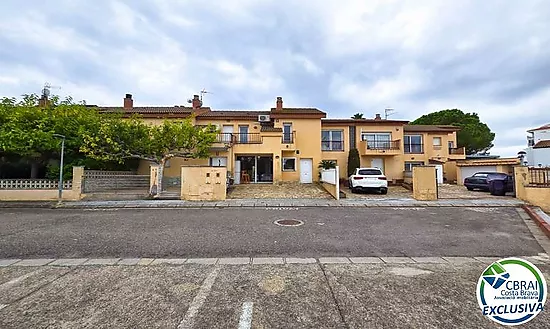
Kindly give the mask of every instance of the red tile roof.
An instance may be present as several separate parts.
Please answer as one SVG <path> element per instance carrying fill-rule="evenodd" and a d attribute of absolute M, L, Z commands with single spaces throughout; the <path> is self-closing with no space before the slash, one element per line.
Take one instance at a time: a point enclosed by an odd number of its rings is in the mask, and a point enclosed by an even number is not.
<path fill-rule="evenodd" d="M 407 125 L 404 127 L 404 131 L 409 132 L 449 132 L 460 131 L 461 129 L 460 127 L 451 125 Z"/>
<path fill-rule="evenodd" d="M 534 149 L 545 148 L 550 148 L 550 140 L 539 140 L 533 147 Z"/>
<path fill-rule="evenodd" d="M 322 124 L 339 124 L 360 125 L 364 123 L 367 124 L 375 123 L 378 124 L 405 124 L 409 122 L 407 121 L 401 120 L 369 119 L 333 119 L 327 118 L 329 119 L 324 119 L 322 120 Z"/>
<path fill-rule="evenodd" d="M 531 132 L 535 131 L 542 130 L 550 129 L 550 124 L 548 124 L 541 126 L 542 127 L 532 129 L 527 131 L 527 132 Z"/>
<path fill-rule="evenodd" d="M 268 111 L 254 111 L 232 110 L 224 110 L 220 111 L 216 110 L 214 111 L 208 111 L 197 115 L 197 119 L 206 118 L 214 118 L 218 117 L 223 118 L 229 117 L 252 118 L 257 119 L 257 115 L 268 115 L 271 113 Z"/>

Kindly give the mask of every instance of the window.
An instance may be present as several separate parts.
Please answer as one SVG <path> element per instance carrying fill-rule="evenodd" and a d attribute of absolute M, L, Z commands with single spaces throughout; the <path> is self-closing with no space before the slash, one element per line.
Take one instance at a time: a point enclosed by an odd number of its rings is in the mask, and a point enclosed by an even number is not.
<path fill-rule="evenodd" d="M 296 158 L 282 158 L 282 170 L 285 171 L 296 171 Z"/>
<path fill-rule="evenodd" d="M 412 168 L 418 166 L 423 166 L 424 164 L 424 162 L 405 162 L 405 171 L 409 171 L 412 172 Z"/>
<path fill-rule="evenodd" d="M 322 130 L 322 151 L 343 151 L 343 130 Z"/>
<path fill-rule="evenodd" d="M 433 144 L 434 148 L 441 148 L 442 144 L 442 138 L 440 137 L 433 137 Z"/>
<path fill-rule="evenodd" d="M 390 149 L 391 147 L 391 134 L 389 133 L 361 133 L 361 140 L 363 141 L 367 141 L 367 148 L 370 149 Z"/>
<path fill-rule="evenodd" d="M 283 123 L 283 143 L 292 143 L 293 139 L 292 128 L 292 124 L 290 123 Z"/>
<path fill-rule="evenodd" d="M 453 149 L 454 147 L 454 141 L 449 141 L 448 143 L 448 147 L 449 149 Z"/>
<path fill-rule="evenodd" d="M 239 126 L 239 139 L 240 143 L 247 143 L 248 141 L 248 126 Z"/>
<path fill-rule="evenodd" d="M 360 175 L 382 175 L 382 172 L 380 170 L 376 169 L 360 169 L 357 174 Z"/>
<path fill-rule="evenodd" d="M 407 153 L 414 153 L 418 154 L 423 153 L 422 135 L 405 135 L 404 138 L 404 152 Z"/>
<path fill-rule="evenodd" d="M 225 157 L 211 157 L 210 160 L 210 165 L 213 167 L 226 167 L 227 165 L 227 158 Z"/>

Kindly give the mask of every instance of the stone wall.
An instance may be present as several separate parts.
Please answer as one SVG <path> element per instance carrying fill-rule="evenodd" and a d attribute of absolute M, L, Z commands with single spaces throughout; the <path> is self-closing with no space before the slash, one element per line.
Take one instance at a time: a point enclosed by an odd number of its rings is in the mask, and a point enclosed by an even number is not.
<path fill-rule="evenodd" d="M 437 189 L 436 170 L 435 166 L 419 166 L 413 168 L 413 198 L 417 200 L 437 200 Z"/>

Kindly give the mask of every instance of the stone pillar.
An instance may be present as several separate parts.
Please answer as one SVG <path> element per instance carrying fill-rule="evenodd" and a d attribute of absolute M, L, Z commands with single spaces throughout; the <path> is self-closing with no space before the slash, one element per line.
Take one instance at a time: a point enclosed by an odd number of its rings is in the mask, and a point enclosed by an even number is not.
<path fill-rule="evenodd" d="M 279 183 L 282 181 L 282 153 L 280 152 L 278 153 L 274 153 L 273 155 L 274 157 L 273 162 L 274 160 L 273 171 L 273 182 L 274 184 Z"/>
<path fill-rule="evenodd" d="M 514 182 L 515 186 L 514 186 L 516 197 L 517 198 L 521 200 L 525 200 L 526 195 L 525 186 L 528 185 L 528 167 L 524 166 L 518 166 L 514 167 Z"/>
<path fill-rule="evenodd" d="M 157 185 L 159 170 L 159 165 L 153 163 L 150 167 L 150 185 L 149 192 L 152 196 L 158 194 L 158 189 Z"/>
<path fill-rule="evenodd" d="M 83 166 L 79 166 L 77 167 L 73 167 L 73 168 L 72 189 L 75 193 L 78 199 L 80 200 L 82 196 L 83 188 L 84 172 L 84 168 Z"/>
<path fill-rule="evenodd" d="M 435 166 L 419 166 L 413 168 L 413 198 L 417 200 L 427 201 L 430 200 L 437 200 L 437 187 L 436 170 Z"/>

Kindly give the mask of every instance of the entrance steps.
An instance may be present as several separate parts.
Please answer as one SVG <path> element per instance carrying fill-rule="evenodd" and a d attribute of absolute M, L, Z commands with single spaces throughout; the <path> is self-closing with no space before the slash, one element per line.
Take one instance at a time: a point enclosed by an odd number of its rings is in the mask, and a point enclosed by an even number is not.
<path fill-rule="evenodd" d="M 181 199 L 181 195 L 180 192 L 162 191 L 160 194 L 155 197 L 155 199 L 162 200 L 179 200 Z"/>

